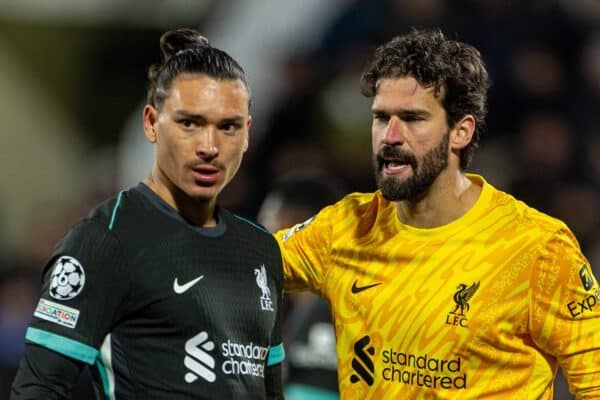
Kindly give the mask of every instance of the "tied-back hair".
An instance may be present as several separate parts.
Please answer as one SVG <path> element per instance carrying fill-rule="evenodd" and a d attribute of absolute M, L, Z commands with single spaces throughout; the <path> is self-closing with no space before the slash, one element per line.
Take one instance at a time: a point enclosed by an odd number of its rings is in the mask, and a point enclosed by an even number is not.
<path fill-rule="evenodd" d="M 490 81 L 484 63 L 478 50 L 472 46 L 458 41 L 447 39 L 440 30 L 415 30 L 405 35 L 396 37 L 376 49 L 373 58 L 361 77 L 362 93 L 368 97 L 373 97 L 377 94 L 378 80 L 386 78 L 414 77 L 423 88 L 433 88 L 435 96 L 439 99 L 446 112 L 448 126 L 451 127 L 463 117 L 469 114 L 475 118 L 475 131 L 469 145 L 462 150 L 460 156 L 460 167 L 464 170 L 470 163 L 481 136 L 487 110 L 486 102 Z"/>
<path fill-rule="evenodd" d="M 160 39 L 160 45 L 163 62 L 152 65 L 148 71 L 149 84 L 146 102 L 159 110 L 167 96 L 172 83 L 180 74 L 203 74 L 218 80 L 240 80 L 244 85 L 250 97 L 250 87 L 245 72 L 235 59 L 224 51 L 211 46 L 208 41 L 199 31 L 189 28 L 182 28 L 165 32 Z"/>

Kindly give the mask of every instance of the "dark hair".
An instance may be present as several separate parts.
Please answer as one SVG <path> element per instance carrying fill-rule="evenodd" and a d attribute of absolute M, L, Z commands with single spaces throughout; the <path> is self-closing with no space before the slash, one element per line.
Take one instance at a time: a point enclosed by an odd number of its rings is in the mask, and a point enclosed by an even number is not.
<path fill-rule="evenodd" d="M 250 90 L 246 74 L 240 65 L 227 53 L 210 45 L 207 39 L 196 30 L 188 28 L 182 28 L 165 32 L 160 39 L 160 45 L 162 56 L 162 62 L 151 66 L 148 72 L 149 86 L 147 96 L 147 103 L 159 109 L 167 95 L 173 81 L 182 73 L 203 74 L 218 80 L 241 80 L 250 95 Z"/>
<path fill-rule="evenodd" d="M 377 48 L 372 59 L 361 78 L 362 92 L 366 97 L 376 96 L 378 81 L 383 78 L 397 78 L 409 76 L 414 78 L 425 88 L 433 87 L 435 95 L 440 101 L 447 114 L 447 123 L 451 127 L 464 116 L 470 114 L 475 118 L 476 128 L 472 139 L 468 146 L 463 149 L 460 155 L 460 166 L 462 170 L 468 166 L 477 147 L 484 124 L 487 111 L 486 105 L 487 91 L 490 85 L 489 77 L 479 51 L 472 46 L 461 42 L 447 39 L 441 31 L 414 30 L 410 33 L 397 37 Z"/>

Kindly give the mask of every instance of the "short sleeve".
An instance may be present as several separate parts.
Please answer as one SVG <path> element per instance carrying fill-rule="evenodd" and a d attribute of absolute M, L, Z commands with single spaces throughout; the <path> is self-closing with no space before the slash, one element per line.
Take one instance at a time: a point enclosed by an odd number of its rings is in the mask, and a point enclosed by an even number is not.
<path fill-rule="evenodd" d="M 86 220 L 73 228 L 57 245 L 45 269 L 41 297 L 35 310 L 32 322 L 26 333 L 26 340 L 89 364 L 93 364 L 98 351 L 104 339 L 124 313 L 129 281 L 124 265 L 125 261 L 118 241 L 113 233 L 99 223 L 91 220 Z"/>
<path fill-rule="evenodd" d="M 275 236 L 281 248 L 283 263 L 285 290 L 292 291 L 309 290 L 322 294 L 324 290 L 324 284 L 327 271 L 331 245 L 332 221 L 335 211 L 334 207 L 330 206 L 320 211 L 317 215 L 310 218 L 304 222 L 287 229 L 277 232 Z"/>
<path fill-rule="evenodd" d="M 567 379 L 571 392 L 575 393 L 578 399 L 600 398 L 600 288 L 596 279 L 593 275 L 591 266 L 583 255 L 573 234 L 565 227 L 552 235 L 546 243 L 541 246 L 540 253 L 532 270 L 530 314 L 530 329 L 534 342 L 546 353 L 556 357 Z"/>

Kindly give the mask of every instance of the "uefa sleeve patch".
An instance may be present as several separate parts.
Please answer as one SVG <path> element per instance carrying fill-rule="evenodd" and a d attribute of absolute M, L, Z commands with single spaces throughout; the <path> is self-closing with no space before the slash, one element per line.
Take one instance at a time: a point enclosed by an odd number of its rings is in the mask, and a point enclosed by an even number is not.
<path fill-rule="evenodd" d="M 35 317 L 70 328 L 75 328 L 78 320 L 80 311 L 76 309 L 41 298 L 34 312 Z"/>
<path fill-rule="evenodd" d="M 61 256 L 56 260 L 50 280 L 50 285 L 49 292 L 52 297 L 59 300 L 70 300 L 77 296 L 82 290 L 85 283 L 85 273 L 83 268 L 79 261 L 72 257 L 68 256 Z"/>
<path fill-rule="evenodd" d="M 291 228 L 284 234 L 282 238 L 283 242 L 287 241 L 292 235 L 303 229 L 311 223 L 316 217 L 317 216 L 313 216 L 301 223 L 296 225 Z"/>

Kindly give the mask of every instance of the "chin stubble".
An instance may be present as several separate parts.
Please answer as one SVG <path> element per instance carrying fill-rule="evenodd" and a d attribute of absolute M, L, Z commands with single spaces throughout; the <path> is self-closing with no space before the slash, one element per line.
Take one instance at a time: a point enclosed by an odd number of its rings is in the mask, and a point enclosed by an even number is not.
<path fill-rule="evenodd" d="M 377 185 L 386 199 L 390 201 L 414 201 L 423 197 L 435 180 L 448 165 L 448 156 L 449 132 L 442 137 L 439 144 L 427 152 L 420 161 L 413 156 L 400 148 L 386 145 L 373 157 L 374 167 Z M 402 162 L 410 165 L 413 170 L 413 175 L 405 180 L 401 181 L 394 177 L 390 177 L 384 178 L 382 173 L 385 158 L 393 158 Z"/>

